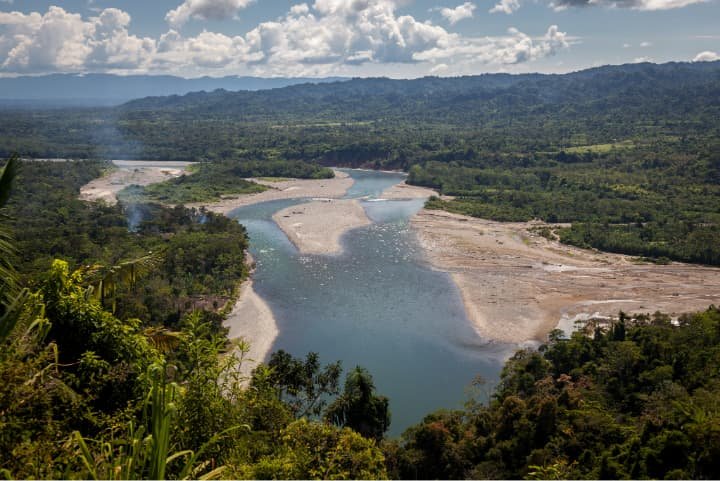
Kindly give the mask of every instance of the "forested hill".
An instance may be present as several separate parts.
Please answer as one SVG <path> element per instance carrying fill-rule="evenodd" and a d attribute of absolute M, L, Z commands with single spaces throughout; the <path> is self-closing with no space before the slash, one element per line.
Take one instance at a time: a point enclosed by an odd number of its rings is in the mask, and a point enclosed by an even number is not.
<path fill-rule="evenodd" d="M 615 114 L 624 117 L 682 116 L 690 113 L 718 115 L 720 104 L 720 62 L 699 63 L 637 64 L 603 67 L 562 75 L 527 74 L 523 75 L 496 74 L 451 78 L 428 77 L 412 80 L 393 80 L 385 78 L 370 78 L 324 84 L 306 84 L 254 92 L 229 92 L 221 90 L 188 94 L 184 96 L 154 97 L 131 101 L 118 109 L 129 116 L 150 116 L 180 118 L 230 118 L 247 121 L 280 120 L 348 121 L 405 120 L 444 123 L 480 123 L 517 120 L 529 117 L 545 117 L 562 115 L 564 119 L 583 118 L 599 114 Z"/>

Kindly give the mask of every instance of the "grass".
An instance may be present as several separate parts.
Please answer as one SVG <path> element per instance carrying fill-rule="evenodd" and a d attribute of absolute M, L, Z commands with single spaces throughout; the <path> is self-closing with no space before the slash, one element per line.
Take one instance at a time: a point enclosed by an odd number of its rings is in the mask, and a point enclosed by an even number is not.
<path fill-rule="evenodd" d="M 258 180 L 275 183 L 288 181 L 293 180 L 293 179 L 285 177 L 257 177 L 257 181 Z"/>
<path fill-rule="evenodd" d="M 601 154 L 603 153 L 607 153 L 613 150 L 623 150 L 632 148 L 636 145 L 632 140 L 625 140 L 620 142 L 603 144 L 583 145 L 563 149 L 567 153 L 580 154 L 588 152 Z"/>

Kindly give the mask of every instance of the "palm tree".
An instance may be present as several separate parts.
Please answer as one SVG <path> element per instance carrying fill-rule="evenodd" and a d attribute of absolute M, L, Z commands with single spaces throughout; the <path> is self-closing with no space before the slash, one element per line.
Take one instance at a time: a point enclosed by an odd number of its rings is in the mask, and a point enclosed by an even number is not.
<path fill-rule="evenodd" d="M 7 162 L 0 175 L 0 341 L 6 339 L 13 330 L 18 321 L 20 308 L 27 296 L 27 291 L 19 288 L 18 277 L 12 262 L 16 253 L 13 237 L 7 225 L 10 219 L 4 212 L 10 193 L 13 181 L 17 174 L 19 166 L 19 159 L 14 155 Z"/>
<path fill-rule="evenodd" d="M 122 261 L 115 265 L 110 266 L 94 265 L 83 269 L 83 277 L 90 280 L 91 289 L 91 293 L 104 307 L 110 302 L 111 312 L 114 314 L 116 310 L 116 300 L 117 289 L 121 286 L 134 287 L 137 279 L 145 275 L 156 267 L 162 260 L 162 254 L 157 252 L 151 252 L 146 255 L 133 259 Z"/>

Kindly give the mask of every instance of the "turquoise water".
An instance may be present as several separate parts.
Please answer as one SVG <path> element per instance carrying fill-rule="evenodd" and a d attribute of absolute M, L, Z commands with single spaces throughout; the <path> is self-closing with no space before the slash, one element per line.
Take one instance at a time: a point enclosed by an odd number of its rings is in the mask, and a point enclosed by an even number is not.
<path fill-rule="evenodd" d="M 359 364 L 372 372 L 378 392 L 390 398 L 392 414 L 391 435 L 397 435 L 435 409 L 460 407 L 466 398 L 465 389 L 477 374 L 494 381 L 511 346 L 483 341 L 469 325 L 459 293 L 447 274 L 431 270 L 425 263 L 414 235 L 408 228 L 408 219 L 423 206 L 424 200 L 396 201 L 373 201 L 386 188 L 405 178 L 400 174 L 352 170 L 347 172 L 356 180 L 347 197 L 366 199 L 361 202 L 373 224 L 348 232 L 343 238 L 344 253 L 336 256 L 300 255 L 270 217 L 276 211 L 306 200 L 280 200 L 240 208 L 229 214 L 247 227 L 251 241 L 251 250 L 258 266 L 253 278 L 255 290 L 268 304 L 276 317 L 280 333 L 272 350 L 283 349 L 299 357 L 311 351 L 318 352 L 325 363 L 341 359 L 346 371 Z"/>

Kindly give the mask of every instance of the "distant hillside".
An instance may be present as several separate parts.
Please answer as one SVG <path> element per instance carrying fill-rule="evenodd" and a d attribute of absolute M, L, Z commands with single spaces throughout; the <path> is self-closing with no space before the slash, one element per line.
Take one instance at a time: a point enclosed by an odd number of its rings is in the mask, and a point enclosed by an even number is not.
<path fill-rule="evenodd" d="M 0 78 L 0 106 L 40 108 L 47 106 L 57 107 L 68 106 L 108 106 L 117 105 L 132 99 L 153 96 L 182 95 L 197 91 L 211 91 L 222 89 L 231 91 L 244 90 L 255 90 L 284 87 L 297 84 L 312 82 L 319 83 L 342 80 L 338 77 L 324 78 L 268 78 L 231 76 L 219 78 L 206 77 L 189 79 L 174 76 L 156 75 L 139 75 L 123 76 L 104 74 L 77 75 L 73 74 L 55 74 L 43 76 Z"/>
<path fill-rule="evenodd" d="M 318 85 L 296 85 L 278 89 L 254 92 L 224 92 L 193 93 L 183 96 L 159 97 L 136 100 L 120 107 L 119 111 L 132 117 L 166 118 L 175 120 L 220 118 L 247 121 L 287 120 L 294 121 L 373 121 L 394 119 L 419 122 L 481 123 L 562 114 L 565 120 L 612 112 L 622 116 L 672 116 L 689 111 L 700 112 L 720 106 L 720 62 L 701 63 L 635 64 L 603 67 L 562 75 L 527 74 L 523 75 L 493 74 L 452 78 L 427 77 L 413 80 L 393 80 L 385 78 L 368 78 Z"/>
<path fill-rule="evenodd" d="M 0 119 L 0 156 L 15 152 L 28 157 L 90 157 L 173 160 L 272 159 L 281 158 L 335 165 L 370 166 L 408 169 L 411 165 L 432 160 L 476 165 L 494 158 L 494 162 L 534 162 L 529 156 L 590 145 L 610 145 L 623 140 L 679 142 L 690 136 L 697 147 L 710 145 L 707 140 L 720 139 L 720 62 L 641 64 L 602 67 L 563 75 L 526 74 L 522 75 L 496 74 L 450 78 L 429 77 L 411 80 L 370 78 L 322 83 L 309 83 L 259 91 L 216 91 L 142 98 L 111 108 L 71 108 L 50 110 L 8 109 Z M 64 76 L 51 90 L 62 94 Z M 688 149 L 680 143 L 672 149 Z M 133 78 L 122 88 L 129 89 Z M 98 95 L 88 88 L 87 95 Z"/>

